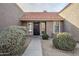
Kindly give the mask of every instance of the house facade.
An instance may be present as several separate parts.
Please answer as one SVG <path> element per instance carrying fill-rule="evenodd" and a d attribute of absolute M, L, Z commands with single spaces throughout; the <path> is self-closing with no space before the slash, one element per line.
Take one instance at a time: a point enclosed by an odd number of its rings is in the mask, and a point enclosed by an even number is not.
<path fill-rule="evenodd" d="M 25 12 L 19 8 L 19 6 L 14 3 L 1 3 L 0 6 L 0 30 L 1 30 L 6 27 L 14 25 L 20 25 L 20 23 L 21 21 L 21 25 L 26 26 L 27 28 L 27 34 L 30 35 L 41 35 L 42 33 L 42 31 L 46 31 L 48 35 L 52 36 L 50 35 L 53 33 L 59 32 L 63 32 L 63 31 L 71 33 L 71 34 L 77 42 L 78 40 L 79 42 L 79 19 L 78 21 L 79 17 L 79 12 L 78 14 L 79 10 L 79 3 L 72 3 L 67 6 L 60 12 L 59 13 L 55 12 L 45 12 L 47 11 L 41 12 Z"/>
<path fill-rule="evenodd" d="M 64 22 L 64 29 L 65 31 L 70 33 L 74 39 L 74 40 L 79 41 L 79 3 L 72 3 L 70 4 L 58 14 L 65 19 Z"/>
<path fill-rule="evenodd" d="M 58 33 L 63 31 L 64 30 L 63 25 L 63 21 L 64 19 L 60 16 L 59 16 L 57 12 L 49 12 L 43 11 L 45 12 L 25 12 L 24 14 L 20 19 L 21 25 L 28 27 L 27 28 L 27 34 L 30 35 L 41 35 L 42 33 L 42 31 L 46 31 L 49 36 L 53 35 L 52 34 L 57 32 Z"/>

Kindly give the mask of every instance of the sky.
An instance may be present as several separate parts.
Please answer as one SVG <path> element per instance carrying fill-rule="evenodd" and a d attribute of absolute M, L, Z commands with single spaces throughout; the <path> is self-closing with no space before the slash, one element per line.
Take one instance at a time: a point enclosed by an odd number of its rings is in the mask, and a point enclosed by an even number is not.
<path fill-rule="evenodd" d="M 18 4 L 23 11 L 26 12 L 43 12 L 45 10 L 48 12 L 57 12 L 61 11 L 64 7 L 68 5 L 68 3 L 18 3 Z"/>

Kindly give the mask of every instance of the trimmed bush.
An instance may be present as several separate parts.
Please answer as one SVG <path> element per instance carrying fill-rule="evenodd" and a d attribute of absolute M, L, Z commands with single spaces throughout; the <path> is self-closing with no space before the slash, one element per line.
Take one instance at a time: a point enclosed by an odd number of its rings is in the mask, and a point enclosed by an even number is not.
<path fill-rule="evenodd" d="M 21 52 L 23 49 L 23 47 L 25 43 L 26 37 L 26 31 L 25 30 L 27 29 L 19 26 L 11 26 L 7 28 L 5 28 L 5 29 L 1 31 L 0 36 L 0 55 L 21 55 L 19 54 L 23 52 Z"/>
<path fill-rule="evenodd" d="M 49 37 L 46 32 L 42 31 L 42 39 L 44 40 L 48 40 Z"/>
<path fill-rule="evenodd" d="M 53 43 L 56 48 L 69 51 L 74 50 L 74 49 L 76 45 L 76 41 L 74 40 L 73 39 L 69 33 L 63 32 L 65 33 L 60 33 L 55 36 L 57 37 L 54 37 L 53 42 Z"/>
<path fill-rule="evenodd" d="M 11 28 L 16 28 L 20 30 L 22 30 L 26 32 L 27 32 L 27 30 L 25 26 L 8 26 Z"/>

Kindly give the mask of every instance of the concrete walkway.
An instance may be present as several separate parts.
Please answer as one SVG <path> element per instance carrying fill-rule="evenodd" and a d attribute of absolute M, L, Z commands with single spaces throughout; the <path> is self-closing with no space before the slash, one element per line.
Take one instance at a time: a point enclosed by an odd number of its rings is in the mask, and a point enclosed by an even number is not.
<path fill-rule="evenodd" d="M 41 41 L 40 37 L 36 36 L 38 37 L 32 37 L 31 40 L 32 40 L 27 48 L 24 53 L 23 56 L 42 56 L 42 52 Z"/>

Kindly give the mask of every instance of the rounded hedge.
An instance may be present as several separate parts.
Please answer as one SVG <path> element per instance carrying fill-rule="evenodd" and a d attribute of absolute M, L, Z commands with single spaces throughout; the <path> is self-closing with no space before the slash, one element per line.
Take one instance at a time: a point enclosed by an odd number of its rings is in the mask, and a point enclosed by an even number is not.
<path fill-rule="evenodd" d="M 73 39 L 69 33 L 63 32 L 65 33 L 60 33 L 55 36 L 57 37 L 54 37 L 53 41 L 53 45 L 58 49 L 65 50 L 69 51 L 74 50 L 74 49 L 76 45 L 76 41 L 74 40 Z"/>
<path fill-rule="evenodd" d="M 0 32 L 0 55 L 17 55 L 20 54 L 23 48 L 24 44 L 25 44 L 25 40 L 26 40 L 26 32 L 24 30 L 26 30 L 27 29 L 19 26 L 10 26 L 10 27 L 6 28 Z M 25 29 L 23 30 L 23 29 Z"/>

